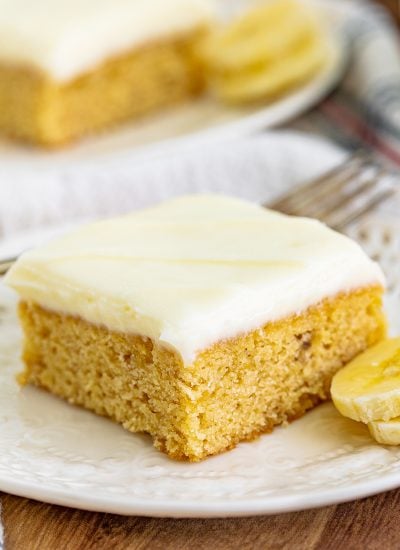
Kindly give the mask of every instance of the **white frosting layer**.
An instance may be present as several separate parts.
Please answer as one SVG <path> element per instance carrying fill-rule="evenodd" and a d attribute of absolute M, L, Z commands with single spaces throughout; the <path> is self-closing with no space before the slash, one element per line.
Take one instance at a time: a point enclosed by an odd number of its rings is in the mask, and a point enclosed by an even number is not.
<path fill-rule="evenodd" d="M 94 67 L 106 59 L 142 44 L 166 36 L 184 32 L 209 21 L 212 15 L 209 0 L 0 0 L 0 60 L 12 63 L 31 65 L 44 71 L 57 80 L 62 81 L 68 80 Z"/>
<path fill-rule="evenodd" d="M 302 311 L 326 297 L 368 285 L 384 284 L 384 277 L 378 265 L 371 261 L 356 243 L 314 220 L 284 216 L 251 203 L 232 198 L 212 195 L 200 195 L 179 198 L 131 215 L 92 224 L 36 250 L 23 254 L 7 275 L 6 280 L 24 299 L 32 300 L 50 309 L 81 316 L 88 321 L 104 325 L 112 330 L 135 333 L 151 337 L 176 349 L 187 364 L 194 360 L 196 353 L 215 342 L 252 330 L 268 322 Z"/>

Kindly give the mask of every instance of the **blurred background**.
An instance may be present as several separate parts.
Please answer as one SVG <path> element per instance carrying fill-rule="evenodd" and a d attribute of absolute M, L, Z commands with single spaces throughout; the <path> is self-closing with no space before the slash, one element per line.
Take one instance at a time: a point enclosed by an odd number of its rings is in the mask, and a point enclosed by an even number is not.
<path fill-rule="evenodd" d="M 145 9 L 146 2 L 40 0 L 34 10 L 28 0 L 0 0 L 0 116 L 0 217 L 0 255 L 10 256 L 75 223 L 134 210 L 182 193 L 213 191 L 227 193 L 265 202 L 294 185 L 329 168 L 349 153 L 362 148 L 396 172 L 400 165 L 400 10 L 397 0 L 283 0 L 249 1 L 169 0 Z M 195 55 L 188 43 L 188 35 L 196 39 Z M 171 46 L 171 37 L 182 35 L 186 36 Z M 329 153 L 312 155 L 316 147 Z"/>

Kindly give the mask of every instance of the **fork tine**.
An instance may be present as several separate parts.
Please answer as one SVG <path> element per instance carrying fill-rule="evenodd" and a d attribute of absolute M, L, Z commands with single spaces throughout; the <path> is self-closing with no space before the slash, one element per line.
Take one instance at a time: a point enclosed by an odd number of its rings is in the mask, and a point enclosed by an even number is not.
<path fill-rule="evenodd" d="M 336 220 L 325 218 L 324 220 L 328 225 L 334 229 L 341 231 L 374 209 L 380 204 L 391 197 L 395 194 L 395 188 L 387 188 L 367 199 L 366 202 L 358 207 L 352 209 L 348 209 L 344 212 L 336 211 Z"/>
<path fill-rule="evenodd" d="M 369 168 L 368 164 L 364 163 L 360 163 L 351 170 L 338 175 L 336 180 L 330 180 L 326 183 L 320 183 L 319 189 L 311 190 L 306 190 L 306 193 L 297 199 L 294 203 L 293 209 L 306 215 L 312 217 L 322 216 L 322 212 L 329 208 L 333 197 L 342 197 L 347 195 L 354 186 L 358 187 L 362 181 L 362 176 L 366 173 Z"/>
<path fill-rule="evenodd" d="M 393 195 L 395 191 L 393 184 L 388 186 L 390 174 L 384 169 L 373 162 L 370 157 L 363 153 L 358 153 L 325 175 L 293 190 L 282 196 L 269 206 L 287 214 L 308 216 L 319 219 L 335 229 L 342 230 L 352 223 L 360 218 Z"/>
<path fill-rule="evenodd" d="M 363 173 L 360 174 L 352 180 L 346 180 L 345 184 L 327 194 L 326 200 L 319 202 L 317 198 L 315 203 L 310 205 L 306 212 L 308 216 L 325 219 L 334 212 L 344 207 L 363 195 L 370 192 L 380 184 L 384 175 L 384 171 L 378 167 L 371 176 L 365 179 L 362 179 Z"/>
<path fill-rule="evenodd" d="M 362 166 L 367 166 L 367 160 L 364 154 L 360 153 L 356 153 L 345 161 L 345 162 L 334 168 L 327 173 L 310 182 L 298 187 L 295 194 L 291 190 L 269 205 L 269 207 L 283 212 L 295 214 L 308 203 L 316 200 L 317 194 L 321 197 L 330 193 L 338 187 L 340 187 L 353 179 L 360 171 Z"/>

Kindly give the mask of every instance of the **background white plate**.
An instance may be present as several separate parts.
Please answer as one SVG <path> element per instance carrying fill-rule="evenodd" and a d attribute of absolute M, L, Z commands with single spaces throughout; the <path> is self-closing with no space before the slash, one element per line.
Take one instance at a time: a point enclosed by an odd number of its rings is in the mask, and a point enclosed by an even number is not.
<path fill-rule="evenodd" d="M 124 126 L 100 136 L 92 137 L 62 149 L 48 152 L 33 148 L 26 147 L 4 140 L 0 141 L 0 165 L 13 166 L 22 164 L 31 169 L 38 165 L 50 168 L 59 168 L 66 165 L 128 154 L 130 158 L 135 155 L 167 153 L 178 145 L 187 144 L 200 144 L 210 140 L 217 140 L 245 135 L 282 124 L 306 111 L 321 100 L 341 78 L 345 67 L 348 55 L 348 46 L 340 30 L 341 11 L 332 3 L 322 4 L 330 23 L 332 50 L 332 57 L 329 63 L 310 81 L 270 104 L 247 107 L 229 107 L 210 97 L 204 97 L 181 106 Z"/>
<path fill-rule="evenodd" d="M 280 428 L 256 441 L 239 445 L 236 449 L 198 464 L 176 463 L 153 448 L 149 437 L 127 433 L 116 424 L 68 404 L 35 388 L 18 389 L 14 376 L 19 369 L 20 337 L 14 313 L 15 297 L 0 285 L 0 490 L 57 504 L 62 504 L 90 510 L 155 516 L 198 517 L 262 514 L 301 509 L 353 499 L 400 486 L 400 449 L 380 446 L 374 443 L 365 427 L 339 416 L 330 403 L 320 406 L 286 428 Z M 192 177 L 187 186 L 203 181 L 204 187 L 264 201 L 277 191 L 337 161 L 341 156 L 340 152 L 317 140 L 288 134 L 233 142 L 200 152 L 201 162 L 188 161 L 185 168 L 174 167 L 174 179 L 187 181 L 190 163 Z M 390 279 L 388 306 L 393 330 L 399 333 L 400 289 L 400 225 L 378 215 L 352 231 L 363 239 L 369 253 L 379 258 Z M 9 252 L 31 243 L 31 235 L 21 236 L 13 242 L 3 244 L 2 252 Z M 152 200 L 160 199 L 166 192 L 160 185 Z M 46 237 L 37 232 L 34 241 Z"/>

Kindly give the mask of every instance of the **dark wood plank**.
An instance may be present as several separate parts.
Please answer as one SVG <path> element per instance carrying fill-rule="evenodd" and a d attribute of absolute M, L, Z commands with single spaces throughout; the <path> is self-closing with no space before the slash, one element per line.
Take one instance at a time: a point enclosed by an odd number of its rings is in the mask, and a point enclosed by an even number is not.
<path fill-rule="evenodd" d="M 315 547 L 319 550 L 335 550 L 343 548 L 347 550 L 396 550 L 400 548 L 400 490 L 396 490 L 352 503 L 345 504 L 338 506 L 336 512 L 328 521 L 321 536 L 320 544 Z"/>
<path fill-rule="evenodd" d="M 389 12 L 393 15 L 398 24 L 400 24 L 400 2 L 397 0 L 376 0 L 377 3 L 381 4 L 387 8 Z"/>
<path fill-rule="evenodd" d="M 307 550 L 315 547 L 319 542 L 325 527 L 335 509 L 327 508 L 309 512 L 271 516 L 232 519 L 186 520 L 128 517 L 107 514 L 84 512 L 40 503 L 4 494 L 2 498 L 7 550 L 52 550 L 58 548 L 65 550 L 107 550 L 111 549 L 192 550 L 199 548 L 222 550 L 292 549 Z"/>
<path fill-rule="evenodd" d="M 400 546 L 400 489 L 359 501 L 315 510 L 270 516 L 230 519 L 166 519 L 131 517 L 80 511 L 41 503 L 9 495 L 1 495 L 6 536 L 6 550 L 120 550 L 124 549 L 141 550 L 195 550 L 199 549 L 228 550 L 398 550 Z"/>

